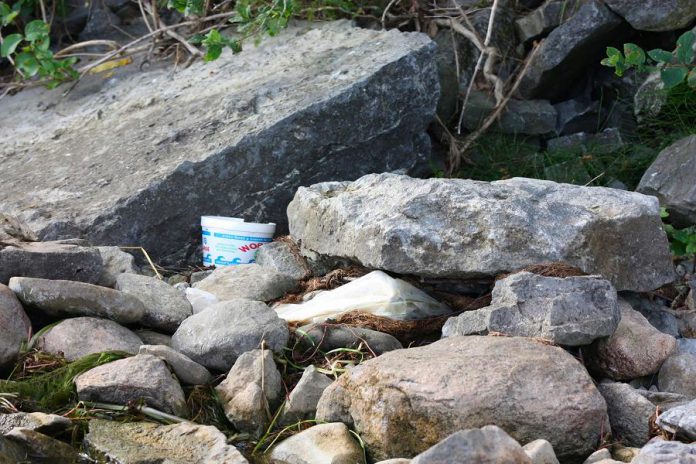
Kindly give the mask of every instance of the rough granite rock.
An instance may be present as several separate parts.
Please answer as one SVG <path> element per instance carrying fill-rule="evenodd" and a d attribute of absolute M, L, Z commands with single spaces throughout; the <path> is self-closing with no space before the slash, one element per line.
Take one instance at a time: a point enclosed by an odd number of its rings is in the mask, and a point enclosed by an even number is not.
<path fill-rule="evenodd" d="M 545 2 L 538 8 L 526 15 L 521 17 L 515 21 L 515 27 L 520 42 L 524 43 L 528 43 L 550 32 L 574 14 L 581 2 L 576 2 L 569 4 L 560 0 L 552 0 Z"/>
<path fill-rule="evenodd" d="M 696 398 L 696 354 L 677 352 L 666 359 L 659 370 L 658 379 L 658 383 L 660 391 L 682 394 L 690 398 Z"/>
<path fill-rule="evenodd" d="M 287 323 L 279 318 L 275 312 L 263 303 L 249 300 L 232 300 L 218 303 L 201 312 L 186 319 L 172 337 L 172 347 L 208 369 L 227 372 L 233 365 L 238 357 L 244 353 L 264 346 L 275 352 L 280 352 L 287 344 L 289 337 Z"/>
<path fill-rule="evenodd" d="M 646 171 L 636 190 L 645 194 L 656 196 L 660 201 L 661 205 L 667 208 L 670 215 L 670 220 L 678 226 L 688 226 L 696 223 L 696 184 L 693 180 L 696 175 L 696 134 L 678 141 L 662 150 L 657 158 Z"/>
<path fill-rule="evenodd" d="M 543 276 L 527 272 L 519 272 L 497 281 L 493 290 L 491 305 L 480 310 L 464 312 L 453 321 L 448 320 L 443 327 L 443 336 L 472 335 L 471 330 L 480 333 L 481 325 L 485 323 L 488 332 L 497 332 L 509 335 L 544 338 L 561 345 L 574 346 L 587 345 L 595 339 L 612 335 L 619 323 L 620 317 L 616 292 L 611 283 L 597 276 L 580 276 L 560 278 Z"/>
<path fill-rule="evenodd" d="M 187 422 L 171 425 L 159 425 L 149 422 L 137 422 L 125 423 L 96 419 L 89 421 L 89 430 L 84 439 L 85 447 L 92 458 L 105 460 L 114 464 L 150 464 L 154 463 L 181 464 L 248 464 L 248 462 L 234 446 L 227 443 L 225 435 L 214 427 Z"/>
<path fill-rule="evenodd" d="M 7 284 L 12 277 L 30 277 L 57 280 L 70 280 L 91 283 L 95 283 L 100 280 L 103 270 L 103 265 L 101 255 L 97 249 L 58 241 L 50 241 L 48 242 L 39 242 L 19 243 L 15 245 L 0 248 L 0 283 Z M 3 190 L 0 186 L 0 196 Z"/>
<path fill-rule="evenodd" d="M 408 458 L 426 450 L 457 430 L 493 424 L 509 431 L 517 441 L 526 442 L 543 437 L 551 442 L 560 462 L 572 462 L 585 457 L 595 449 L 598 435 L 609 428 L 605 403 L 583 366 L 576 359 L 561 348 L 518 337 L 490 337 L 470 336 L 448 338 L 423 347 L 392 351 L 350 369 L 324 391 L 317 408 L 317 419 L 330 422 L 340 421 L 353 426 L 364 441 L 371 457 L 376 460 L 397 456 Z"/>
<path fill-rule="evenodd" d="M 532 464 L 531 460 L 520 445 L 502 429 L 494 425 L 489 425 L 479 428 L 462 430 L 454 433 L 429 449 L 418 455 L 411 460 L 411 464 L 449 464 L 455 462 L 485 464 Z"/>
<path fill-rule="evenodd" d="M 32 328 L 31 323 L 21 304 L 11 289 L 0 283 L 0 368 L 15 361 L 21 349 L 22 342 L 28 339 Z"/>
<path fill-rule="evenodd" d="M 141 339 L 133 332 L 115 322 L 105 319 L 86 317 L 77 317 L 63 320 L 51 328 L 38 339 L 38 347 L 45 351 L 56 354 L 63 353 L 67 361 L 73 361 L 90 354 L 108 351 L 124 351 L 135 355 L 142 344 Z"/>
<path fill-rule="evenodd" d="M 587 367 L 598 375 L 608 377 L 615 380 L 628 380 L 657 373 L 664 361 L 676 350 L 677 345 L 675 337 L 663 333 L 654 328 L 641 314 L 633 309 L 626 301 L 619 299 L 619 305 L 621 312 L 621 319 L 617 329 L 611 337 L 597 340 L 590 345 L 583 348 L 583 354 Z"/>
<path fill-rule="evenodd" d="M 142 340 L 142 344 L 149 345 L 160 345 L 171 346 L 171 336 L 154 331 L 146 329 L 140 329 L 133 332 Z"/>
<path fill-rule="evenodd" d="M 640 452 L 631 463 L 636 464 L 696 464 L 696 444 L 688 444 L 675 441 L 665 441 L 659 438 L 655 438 L 642 448 Z"/>
<path fill-rule="evenodd" d="M 146 309 L 139 323 L 144 326 L 168 333 L 174 333 L 179 326 L 185 319 L 193 314 L 191 305 L 184 295 L 178 290 L 170 285 L 156 278 L 128 273 L 124 273 L 117 276 L 115 289 L 130 295 L 141 301 Z"/>
<path fill-rule="evenodd" d="M 321 396 L 324 391 L 333 381 L 323 374 L 317 371 L 316 366 L 310 365 L 304 371 L 299 381 L 289 395 L 283 407 L 283 411 L 279 419 L 280 425 L 287 425 L 295 423 L 302 420 L 313 420 L 315 416 L 317 405 Z"/>
<path fill-rule="evenodd" d="M 537 439 L 523 446 L 523 449 L 528 456 L 533 464 L 560 464 L 556 456 L 552 446 L 547 440 L 541 439 Z"/>
<path fill-rule="evenodd" d="M 591 56 L 603 50 L 611 39 L 614 32 L 622 23 L 621 18 L 612 12 L 600 0 L 590 0 L 584 4 L 566 21 L 552 31 L 540 46 L 520 83 L 519 94 L 526 99 L 539 98 L 556 99 L 562 95 L 575 78 L 584 73 L 587 56 Z M 565 85 L 557 85 L 561 81 Z"/>
<path fill-rule="evenodd" d="M 490 129 L 502 133 L 517 134 L 542 135 L 554 132 L 557 122 L 557 110 L 546 100 L 521 100 L 511 99 L 506 105 L 505 109 Z M 464 115 L 463 124 L 465 128 L 472 131 L 479 128 L 496 107 L 496 102 L 494 97 L 483 92 L 473 91 L 470 95 Z"/>
<path fill-rule="evenodd" d="M 204 367 L 166 345 L 142 345 L 139 349 L 138 354 L 147 354 L 155 356 L 161 359 L 167 363 L 180 381 L 181 383 L 189 385 L 207 385 L 214 379 L 209 371 Z"/>
<path fill-rule="evenodd" d="M 671 434 L 674 434 L 692 441 L 696 440 L 696 400 L 683 405 L 674 407 L 660 414 L 657 420 L 657 425 L 664 430 Z"/>
<path fill-rule="evenodd" d="M 634 294 L 630 292 L 625 292 L 620 296 L 630 303 L 633 308 L 641 313 L 650 323 L 654 327 L 663 333 L 671 335 L 677 338 L 680 336 L 679 327 L 679 322 L 675 315 L 671 312 L 670 308 L 656 299 L 652 300 L 639 294 Z"/>
<path fill-rule="evenodd" d="M 36 430 L 38 432 L 51 435 L 64 432 L 72 427 L 72 423 L 69 419 L 59 415 L 36 412 L 31 413 L 23 412 L 19 412 L 11 414 L 0 414 L 0 435 L 5 434 L 13 429 L 18 427 L 26 429 Z"/>
<path fill-rule="evenodd" d="M 256 301 L 269 301 L 280 297 L 298 288 L 298 281 L 289 275 L 283 274 L 271 268 L 263 267 L 257 264 L 243 264 L 215 269 L 208 277 L 194 284 L 194 288 L 206 291 L 216 296 L 220 302 L 237 299 L 246 299 Z"/>
<path fill-rule="evenodd" d="M 144 354 L 140 354 L 135 356 L 107 363 L 92 369 L 75 378 L 76 390 L 80 401 L 94 401 L 124 405 L 142 400 L 145 404 L 161 411 L 183 417 L 188 415 L 184 394 L 179 384 L 162 360 L 155 356 Z"/>
<path fill-rule="evenodd" d="M 351 434 L 348 428 L 343 423 L 329 423 L 316 425 L 284 440 L 272 449 L 269 458 L 269 464 L 364 464 L 363 450 Z"/>
<path fill-rule="evenodd" d="M 144 247 L 156 261 L 179 258 L 195 251 L 200 241 L 200 211 L 259 222 L 277 222 L 279 232 L 285 229 L 287 204 L 297 186 L 330 180 L 354 179 L 366 173 L 427 168 L 431 145 L 425 131 L 435 114 L 439 88 L 434 58 L 436 46 L 425 34 L 361 29 L 345 21 L 293 27 L 238 54 L 224 54 L 212 63 L 197 62 L 171 76 L 171 68 L 132 73 L 108 81 L 99 76 L 82 84 L 66 100 L 60 91 L 39 91 L 4 99 L 0 123 L 0 202 L 6 211 L 26 220 L 44 239 L 66 235 L 84 236 L 97 245 L 134 244 Z M 41 131 L 28 129 L 26 121 L 42 120 Z M 43 104 L 27 106 L 29 95 Z"/>
<path fill-rule="evenodd" d="M 139 274 L 138 269 L 136 265 L 134 256 L 123 251 L 118 246 L 103 246 L 96 247 L 100 254 L 103 262 L 103 270 L 102 275 L 97 283 L 102 286 L 113 287 L 116 283 L 116 278 L 123 273 Z"/>
<path fill-rule="evenodd" d="M 225 415 L 238 431 L 250 433 L 253 438 L 259 438 L 267 429 L 271 420 L 267 411 L 275 411 L 282 399 L 282 379 L 270 350 L 253 350 L 242 354 L 236 361 L 224 381 L 215 388 L 225 411 Z"/>
<path fill-rule="evenodd" d="M 299 252 L 299 249 L 293 250 L 293 247 L 285 241 L 277 241 L 265 245 L 258 250 L 255 257 L 255 263 L 261 266 L 272 269 L 281 274 L 287 275 L 297 280 L 301 280 L 312 275 L 312 271 L 309 265 Z"/>
<path fill-rule="evenodd" d="M 598 389 L 606 401 L 608 410 L 611 427 L 614 438 L 620 440 L 623 445 L 641 447 L 650 439 L 650 421 L 656 412 L 656 407 L 647 399 L 626 383 L 603 382 L 598 385 Z"/>
<path fill-rule="evenodd" d="M 635 29 L 645 31 L 672 31 L 686 28 L 696 17 L 696 4 L 691 0 L 605 0 L 608 7 L 621 16 Z"/>
<path fill-rule="evenodd" d="M 674 280 L 674 272 L 666 236 L 663 230 L 656 199 L 635 193 L 600 187 L 582 187 L 539 180 L 518 178 L 490 183 L 463 179 L 416 179 L 400 174 L 367 175 L 355 182 L 331 182 L 300 188 L 287 209 L 292 236 L 301 242 L 304 249 L 327 255 L 350 258 L 368 267 L 399 273 L 436 277 L 474 277 L 516 270 L 531 264 L 564 261 L 590 274 L 599 274 L 611 281 L 617 290 L 652 290 Z"/>
<path fill-rule="evenodd" d="M 20 463 L 30 462 L 28 463 L 72 464 L 87 464 L 89 461 L 79 454 L 77 450 L 64 442 L 48 436 L 34 430 L 18 427 L 4 434 L 4 438 L 22 446 L 26 451 L 24 459 L 15 462 Z M 0 450 L 0 463 L 2 454 Z"/>

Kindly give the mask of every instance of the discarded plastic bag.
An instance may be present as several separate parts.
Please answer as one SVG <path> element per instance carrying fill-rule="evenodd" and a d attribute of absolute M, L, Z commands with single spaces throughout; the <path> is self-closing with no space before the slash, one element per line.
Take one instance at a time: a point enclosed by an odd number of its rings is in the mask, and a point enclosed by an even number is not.
<path fill-rule="evenodd" d="M 194 314 L 201 312 L 206 309 L 210 306 L 218 302 L 218 298 L 213 294 L 209 292 L 196 288 L 186 288 L 185 295 L 192 307 L 193 313 Z"/>
<path fill-rule="evenodd" d="M 451 312 L 449 308 L 412 285 L 400 279 L 395 279 L 381 271 L 374 271 L 338 288 L 328 291 L 323 291 L 308 301 L 300 304 L 280 304 L 275 309 L 279 317 L 291 322 L 310 322 L 315 323 L 324 321 L 350 311 L 361 311 L 398 320 L 406 320 L 421 319 L 447 314 Z"/>

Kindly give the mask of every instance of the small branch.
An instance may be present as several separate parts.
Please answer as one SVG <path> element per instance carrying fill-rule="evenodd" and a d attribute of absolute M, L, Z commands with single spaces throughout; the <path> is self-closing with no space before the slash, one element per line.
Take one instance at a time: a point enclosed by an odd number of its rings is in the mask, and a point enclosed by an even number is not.
<path fill-rule="evenodd" d="M 64 48 L 57 52 L 53 55 L 57 58 L 64 56 L 71 51 L 93 46 L 105 46 L 115 50 L 119 48 L 119 44 L 117 42 L 109 40 L 92 40 L 88 41 L 77 43 Z"/>

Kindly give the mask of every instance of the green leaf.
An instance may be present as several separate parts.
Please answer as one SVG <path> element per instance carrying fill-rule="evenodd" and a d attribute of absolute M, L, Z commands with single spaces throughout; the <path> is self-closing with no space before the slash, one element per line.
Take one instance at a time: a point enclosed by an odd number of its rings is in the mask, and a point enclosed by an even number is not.
<path fill-rule="evenodd" d="M 661 207 L 660 210 L 660 218 L 665 218 L 669 217 L 669 213 L 665 207 Z"/>
<path fill-rule="evenodd" d="M 186 0 L 186 7 L 184 11 L 184 16 L 197 15 L 202 15 L 204 7 L 205 0 Z"/>
<path fill-rule="evenodd" d="M 646 56 L 644 50 L 637 45 L 632 43 L 625 43 L 624 46 L 625 62 L 630 65 L 635 66 L 642 66 L 646 60 Z"/>
<path fill-rule="evenodd" d="M 28 52 L 24 52 L 17 55 L 15 59 L 15 63 L 18 70 L 26 77 L 32 77 L 38 73 L 40 66 L 34 55 Z"/>
<path fill-rule="evenodd" d="M 657 62 L 670 64 L 674 61 L 674 57 L 672 53 L 661 49 L 656 49 L 648 51 L 648 56 L 652 59 Z"/>
<path fill-rule="evenodd" d="M 180 13 L 184 13 L 185 10 L 187 6 L 187 1 L 185 0 L 169 0 L 167 4 L 167 8 L 174 9 L 180 12 Z"/>
<path fill-rule="evenodd" d="M 218 59 L 222 52 L 222 48 L 223 48 L 221 44 L 210 44 L 207 48 L 203 58 L 205 62 L 209 62 Z"/>
<path fill-rule="evenodd" d="M 682 256 L 686 255 L 686 248 L 683 243 L 673 242 L 671 243 L 670 244 L 670 248 L 672 252 L 673 255 L 678 256 Z"/>
<path fill-rule="evenodd" d="M 687 76 L 688 72 L 688 69 L 684 67 L 669 67 L 661 70 L 661 78 L 663 82 L 666 89 L 671 89 L 682 83 Z"/>
<path fill-rule="evenodd" d="M 49 25 L 41 20 L 34 20 L 27 24 L 25 28 L 25 39 L 30 42 L 33 42 L 42 39 L 47 38 L 50 29 Z"/>
<path fill-rule="evenodd" d="M 205 37 L 203 34 L 197 33 L 196 33 L 188 39 L 189 44 L 198 45 L 202 44 L 203 41 Z"/>
<path fill-rule="evenodd" d="M 676 54 L 679 62 L 683 64 L 690 64 L 694 58 L 694 54 L 693 47 L 696 40 L 696 34 L 692 31 L 687 31 L 678 38 L 677 43 Z"/>
<path fill-rule="evenodd" d="M 201 43 L 206 46 L 215 45 L 222 45 L 223 43 L 222 37 L 219 31 L 214 28 L 209 31 L 205 36 Z"/>
<path fill-rule="evenodd" d="M 687 83 L 692 89 L 696 90 L 696 69 L 692 69 L 689 73 L 687 77 Z"/>
<path fill-rule="evenodd" d="M 22 34 L 11 34 L 5 37 L 0 48 L 0 57 L 7 57 L 13 53 L 16 49 L 19 44 L 23 39 Z"/>

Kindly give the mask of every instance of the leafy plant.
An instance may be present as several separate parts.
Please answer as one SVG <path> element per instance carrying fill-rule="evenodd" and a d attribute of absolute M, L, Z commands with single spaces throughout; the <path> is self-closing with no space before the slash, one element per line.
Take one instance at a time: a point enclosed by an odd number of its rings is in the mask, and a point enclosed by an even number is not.
<path fill-rule="evenodd" d="M 614 68 L 616 76 L 623 76 L 629 69 L 635 69 L 640 72 L 653 71 L 659 70 L 661 79 L 666 89 L 671 89 L 686 81 L 689 87 L 696 90 L 696 66 L 693 62 L 694 58 L 694 52 L 693 48 L 696 41 L 696 34 L 692 31 L 687 31 L 678 38 L 675 50 L 671 52 L 660 49 L 651 50 L 646 53 L 642 48 L 632 43 L 625 43 L 623 52 L 613 47 L 607 47 L 606 52 L 608 56 L 601 61 L 602 65 Z M 649 61 L 655 65 L 648 65 Z"/>
<path fill-rule="evenodd" d="M 676 229 L 673 225 L 665 223 L 663 226 L 670 242 L 670 247 L 674 255 L 679 257 L 692 255 L 696 254 L 696 225 L 681 229 Z M 669 213 L 662 207 L 660 214 L 663 219 L 669 217 Z"/>

